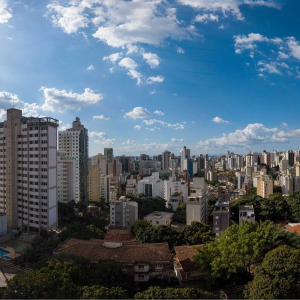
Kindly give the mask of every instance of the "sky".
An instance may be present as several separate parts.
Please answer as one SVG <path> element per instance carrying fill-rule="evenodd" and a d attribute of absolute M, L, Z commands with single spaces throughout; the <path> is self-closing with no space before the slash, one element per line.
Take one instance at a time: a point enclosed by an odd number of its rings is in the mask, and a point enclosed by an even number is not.
<path fill-rule="evenodd" d="M 300 85 L 300 1 L 292 0 L 273 1 L 261 0 L 126 0 L 0 0 L 0 121 L 6 119 L 6 109 L 13 107 L 22 109 L 25 116 L 48 116 L 60 120 L 59 130 L 68 129 L 77 116 L 89 131 L 90 155 L 102 153 L 104 147 L 113 147 L 115 155 L 159 154 L 168 149 L 178 155 L 183 146 L 190 148 L 193 156 L 201 153 L 221 154 L 229 150 L 242 155 L 251 151 L 300 149 L 299 99 Z"/>

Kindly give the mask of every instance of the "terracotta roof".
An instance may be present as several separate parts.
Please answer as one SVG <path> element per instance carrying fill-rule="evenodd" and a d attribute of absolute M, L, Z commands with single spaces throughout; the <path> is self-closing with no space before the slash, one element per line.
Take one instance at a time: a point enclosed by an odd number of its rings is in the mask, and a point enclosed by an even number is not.
<path fill-rule="evenodd" d="M 203 247 L 203 245 L 196 245 L 194 246 L 175 246 L 174 249 L 176 253 L 177 258 L 179 261 L 181 265 L 184 272 L 188 272 L 199 271 L 199 266 L 195 263 L 193 259 L 194 257 L 198 252 L 195 248 L 202 249 Z"/>
<path fill-rule="evenodd" d="M 109 241 L 132 241 L 134 238 L 134 236 L 130 234 L 105 234 L 105 239 Z"/>
<path fill-rule="evenodd" d="M 71 254 L 82 257 L 90 261 L 95 262 L 101 259 L 112 259 L 118 262 L 132 263 L 136 262 L 155 261 L 172 261 L 172 256 L 167 243 L 163 243 L 141 244 L 137 242 L 133 241 L 119 243 L 120 245 L 115 241 L 116 248 L 109 248 L 105 246 L 105 243 L 110 243 L 103 240 L 98 240 L 92 239 L 88 241 L 75 239 L 70 239 L 58 247 L 54 250 L 53 254 L 61 254 L 59 253 Z"/>
<path fill-rule="evenodd" d="M 285 229 L 288 231 L 294 233 L 294 232 L 298 234 L 299 236 L 300 234 L 300 225 L 294 225 L 296 226 L 292 226 L 288 228 Z"/>

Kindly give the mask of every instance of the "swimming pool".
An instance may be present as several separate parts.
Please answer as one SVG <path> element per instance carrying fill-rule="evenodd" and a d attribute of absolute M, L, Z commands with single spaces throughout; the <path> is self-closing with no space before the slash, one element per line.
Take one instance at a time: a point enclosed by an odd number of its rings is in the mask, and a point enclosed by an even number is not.
<path fill-rule="evenodd" d="M 0 249 L 0 258 L 3 258 L 5 260 L 9 260 L 10 258 L 6 255 L 10 253 L 10 252 L 5 250 L 1 248 Z"/>

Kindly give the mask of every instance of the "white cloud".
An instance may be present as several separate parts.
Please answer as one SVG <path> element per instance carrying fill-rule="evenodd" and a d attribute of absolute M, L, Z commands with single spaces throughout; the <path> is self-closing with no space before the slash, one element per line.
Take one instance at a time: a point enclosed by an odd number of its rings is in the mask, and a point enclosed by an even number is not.
<path fill-rule="evenodd" d="M 169 144 L 164 144 L 152 143 L 142 144 L 136 143 L 138 144 L 129 144 L 131 145 L 126 144 L 126 145 L 122 147 L 114 148 L 114 152 L 115 151 L 119 153 L 134 153 L 136 154 L 145 152 L 150 153 L 148 152 L 153 152 L 155 153 L 160 152 L 160 153 L 166 149 L 172 149 L 173 147 Z M 149 139 L 144 139 L 147 140 Z"/>
<path fill-rule="evenodd" d="M 53 88 L 41 87 L 41 91 L 44 93 L 45 101 L 41 108 L 44 110 L 53 111 L 63 112 L 68 109 L 75 109 L 77 110 L 82 108 L 80 107 L 98 103 L 104 97 L 99 93 L 95 93 L 92 89 L 86 88 L 82 94 L 77 93 L 73 93 L 72 91 L 67 92 L 66 90 L 60 90 Z"/>
<path fill-rule="evenodd" d="M 298 41 L 293 37 L 289 37 L 288 39 L 287 37 L 287 45 L 290 51 L 290 55 L 294 57 L 295 58 L 300 59 L 300 46 Z"/>
<path fill-rule="evenodd" d="M 194 21 L 196 22 L 207 23 L 210 21 L 214 21 L 218 22 L 219 18 L 219 16 L 218 15 L 210 14 L 204 14 L 202 15 L 198 15 L 196 16 Z"/>
<path fill-rule="evenodd" d="M 185 125 L 181 123 L 177 123 L 173 124 L 159 120 L 155 119 L 151 119 L 149 120 L 143 120 L 143 121 L 147 126 L 151 126 L 157 124 L 163 125 L 164 126 L 168 128 L 175 129 L 173 130 L 185 129 L 186 127 Z"/>
<path fill-rule="evenodd" d="M 128 139 L 125 143 L 124 141 L 123 144 L 128 145 L 135 145 L 138 143 L 136 141 Z"/>
<path fill-rule="evenodd" d="M 2 24 L 7 23 L 12 16 L 12 11 L 8 6 L 8 4 L 4 3 L 0 3 L 0 24 Z"/>
<path fill-rule="evenodd" d="M 244 147 L 251 145 L 260 144 L 270 143 L 275 141 L 276 133 L 278 132 L 278 128 L 269 128 L 262 124 L 256 123 L 252 124 L 248 124 L 245 128 L 241 130 L 237 130 L 233 133 L 225 134 L 220 138 L 213 138 L 203 141 L 198 142 L 198 147 L 202 149 L 221 149 L 225 148 L 229 146 Z"/>
<path fill-rule="evenodd" d="M 123 58 L 119 63 L 119 66 L 129 69 L 133 70 L 137 68 L 138 66 L 138 64 L 132 59 L 128 57 Z"/>
<path fill-rule="evenodd" d="M 89 137 L 96 137 L 103 138 L 107 137 L 107 134 L 104 132 L 90 131 L 89 133 Z"/>
<path fill-rule="evenodd" d="M 147 78 L 147 83 L 150 84 L 155 83 L 159 83 L 163 82 L 165 78 L 164 77 L 159 75 L 159 76 L 154 77 L 152 76 Z"/>
<path fill-rule="evenodd" d="M 101 144 L 105 146 L 111 146 L 116 144 L 117 142 L 117 140 L 115 139 L 104 139 L 102 140 L 94 140 L 95 143 L 97 143 Z"/>
<path fill-rule="evenodd" d="M 3 91 L 5 92 L 0 92 L 0 101 L 1 105 L 0 110 L 0 120 L 4 120 L 3 119 L 6 114 L 6 110 L 10 108 L 14 107 L 23 111 L 23 115 L 26 116 L 39 117 L 40 115 L 39 110 L 42 108 L 36 103 L 28 103 L 21 101 L 18 97 L 18 95 L 7 92 Z"/>
<path fill-rule="evenodd" d="M 65 131 L 70 128 L 71 128 L 71 125 L 67 123 L 66 124 L 62 121 L 59 121 L 59 126 L 58 130 L 61 131 Z"/>
<path fill-rule="evenodd" d="M 134 79 L 137 79 L 137 83 L 138 85 L 142 83 L 142 74 L 135 70 L 130 69 L 127 74 Z"/>
<path fill-rule="evenodd" d="M 186 52 L 180 47 L 177 48 L 177 53 L 182 54 L 183 54 Z"/>
<path fill-rule="evenodd" d="M 105 117 L 102 113 L 101 115 L 97 115 L 93 116 L 93 119 L 99 119 L 106 120 L 110 120 L 110 118 L 109 117 Z"/>
<path fill-rule="evenodd" d="M 184 139 L 180 139 L 172 138 L 171 141 L 174 142 L 181 142 L 186 141 Z"/>
<path fill-rule="evenodd" d="M 228 121 L 227 121 L 217 116 L 215 117 L 214 117 L 212 121 L 216 123 L 228 124 L 230 122 Z"/>
<path fill-rule="evenodd" d="M 154 111 L 153 112 L 153 113 L 159 115 L 159 116 L 163 116 L 164 114 L 162 111 L 156 110 Z"/>
<path fill-rule="evenodd" d="M 226 28 L 225 27 L 222 23 L 218 28 L 222 30 Z"/>
<path fill-rule="evenodd" d="M 134 119 L 139 119 L 148 118 L 152 116 L 152 115 L 146 108 L 140 107 L 135 107 L 133 110 L 127 113 L 125 113 L 124 117 L 128 117 Z"/>
<path fill-rule="evenodd" d="M 84 28 L 88 27 L 89 21 L 88 14 L 84 12 L 86 7 L 82 5 L 77 5 L 74 1 L 70 1 L 68 6 L 64 6 L 60 5 L 58 1 L 53 1 L 52 3 L 47 5 L 48 12 L 44 16 L 51 16 L 53 25 L 57 27 L 61 27 L 65 33 L 69 34 L 76 33 L 80 28 Z"/>
<path fill-rule="evenodd" d="M 134 129 L 140 130 L 138 131 L 142 130 L 142 126 L 138 125 L 136 125 L 135 124 Z"/>
<path fill-rule="evenodd" d="M 283 127 L 287 127 L 288 125 L 286 122 L 282 122 L 282 125 Z"/>
<path fill-rule="evenodd" d="M 142 53 L 143 59 L 149 64 L 151 68 L 156 68 L 160 64 L 160 60 L 158 56 L 156 55 L 158 54 L 148 53 Z"/>
<path fill-rule="evenodd" d="M 91 65 L 86 69 L 90 71 L 92 70 L 96 70 L 95 69 L 93 65 Z"/>
<path fill-rule="evenodd" d="M 222 13 L 224 17 L 232 15 L 239 20 L 243 20 L 244 18 L 240 10 L 240 5 L 247 4 L 252 6 L 256 5 L 265 6 L 276 8 L 280 7 L 275 1 L 253 0 L 178 0 L 184 5 L 190 6 L 203 11 L 208 12 Z"/>
<path fill-rule="evenodd" d="M 162 129 L 159 127 L 154 126 L 156 127 L 146 128 L 146 129 L 153 132 L 154 131 Z"/>
<path fill-rule="evenodd" d="M 268 62 L 270 63 L 263 61 L 259 61 L 257 65 L 261 67 L 257 70 L 262 73 L 265 72 L 272 74 L 275 74 L 282 75 L 281 71 L 279 71 L 277 67 L 281 65 L 276 62 Z"/>
<path fill-rule="evenodd" d="M 153 91 L 150 91 L 151 96 L 152 95 L 156 93 L 156 90 L 151 90 Z"/>
<path fill-rule="evenodd" d="M 111 54 L 108 56 L 103 57 L 102 61 L 103 60 L 108 60 L 112 62 L 113 63 L 114 63 L 122 58 L 123 53 L 121 52 L 116 53 Z"/>

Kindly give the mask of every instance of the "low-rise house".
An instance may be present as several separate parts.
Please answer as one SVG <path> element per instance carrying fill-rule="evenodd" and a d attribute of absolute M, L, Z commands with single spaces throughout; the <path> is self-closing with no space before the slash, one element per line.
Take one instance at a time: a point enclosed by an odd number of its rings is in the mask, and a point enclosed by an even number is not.
<path fill-rule="evenodd" d="M 163 212 L 157 211 L 155 211 L 151 213 L 144 217 L 144 219 L 148 221 L 153 227 L 161 225 L 171 226 L 171 225 L 173 218 L 174 213 Z"/>
<path fill-rule="evenodd" d="M 242 222 L 250 222 L 254 223 L 255 221 L 255 214 L 253 205 L 240 205 L 239 208 L 239 224 L 240 226 Z"/>
<path fill-rule="evenodd" d="M 124 265 L 123 272 L 130 278 L 136 282 L 146 282 L 153 278 L 157 278 L 166 280 L 170 280 L 170 271 L 172 263 L 172 256 L 167 243 L 155 243 L 143 244 L 133 241 L 114 242 L 96 239 L 84 240 L 75 239 L 71 238 L 59 246 L 53 251 L 53 255 L 66 254 L 76 255 L 85 259 L 91 263 L 97 263 L 100 259 L 105 260 L 113 260 Z"/>
<path fill-rule="evenodd" d="M 197 249 L 202 249 L 203 245 L 197 245 L 193 246 L 175 246 L 174 248 L 175 254 L 173 259 L 174 265 L 174 271 L 176 276 L 180 283 L 181 284 L 187 281 L 200 280 L 204 278 L 205 274 L 201 273 L 199 265 L 194 261 L 194 256 L 198 253 Z"/>

